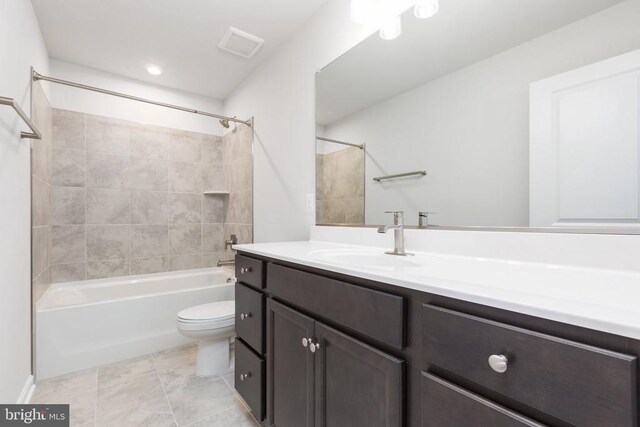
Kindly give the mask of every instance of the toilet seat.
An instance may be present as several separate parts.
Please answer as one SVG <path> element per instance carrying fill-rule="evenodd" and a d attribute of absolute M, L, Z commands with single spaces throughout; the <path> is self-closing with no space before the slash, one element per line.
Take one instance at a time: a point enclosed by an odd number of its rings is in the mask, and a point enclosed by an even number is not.
<path fill-rule="evenodd" d="M 235 321 L 235 301 L 232 300 L 228 301 L 222 301 L 194 306 L 183 310 L 178 313 L 177 318 L 178 323 L 185 329 L 194 330 L 201 330 L 223 328 L 234 325 Z"/>

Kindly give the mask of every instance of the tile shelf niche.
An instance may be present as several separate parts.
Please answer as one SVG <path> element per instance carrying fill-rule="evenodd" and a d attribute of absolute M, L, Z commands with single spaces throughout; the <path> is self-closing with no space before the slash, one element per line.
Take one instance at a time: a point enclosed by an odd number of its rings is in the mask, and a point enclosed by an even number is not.
<path fill-rule="evenodd" d="M 230 191 L 226 190 L 214 190 L 212 191 L 204 191 L 203 194 L 206 195 L 217 195 L 228 196 L 230 193 Z"/>

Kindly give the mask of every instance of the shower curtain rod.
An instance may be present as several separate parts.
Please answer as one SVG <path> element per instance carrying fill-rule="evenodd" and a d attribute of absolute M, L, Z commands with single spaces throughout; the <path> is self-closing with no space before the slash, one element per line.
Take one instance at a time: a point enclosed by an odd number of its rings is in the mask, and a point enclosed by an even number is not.
<path fill-rule="evenodd" d="M 317 141 L 318 140 L 335 143 L 339 144 L 344 145 L 355 147 L 363 150 L 365 145 L 361 145 L 342 141 L 323 137 L 317 136 L 316 137 Z"/>
<path fill-rule="evenodd" d="M 123 98 L 159 106 L 196 114 L 202 115 L 219 119 L 224 121 L 240 123 L 251 127 L 251 120 L 241 120 L 234 117 L 229 117 L 199 110 L 151 100 L 118 92 L 113 91 L 91 86 L 69 81 L 46 76 L 45 76 L 34 71 L 32 77 L 34 81 L 42 80 L 73 87 Z"/>

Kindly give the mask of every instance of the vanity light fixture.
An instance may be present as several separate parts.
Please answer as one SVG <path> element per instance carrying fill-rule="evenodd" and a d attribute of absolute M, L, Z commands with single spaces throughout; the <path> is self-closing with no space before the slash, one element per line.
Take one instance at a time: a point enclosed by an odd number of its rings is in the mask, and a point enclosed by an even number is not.
<path fill-rule="evenodd" d="M 162 68 L 156 65 L 150 64 L 146 66 L 146 71 L 150 74 L 156 76 L 162 74 Z"/>
<path fill-rule="evenodd" d="M 351 21 L 357 24 L 368 24 L 379 28 L 380 37 L 385 40 L 392 40 L 400 36 L 402 29 L 401 16 L 407 9 L 414 8 L 414 15 L 419 18 L 424 19 L 434 16 L 438 12 L 439 6 L 439 0 L 351 0 Z"/>
<path fill-rule="evenodd" d="M 421 0 L 416 3 L 414 10 L 414 14 L 417 18 L 424 19 L 429 18 L 433 16 L 438 12 L 439 8 L 439 0 Z"/>

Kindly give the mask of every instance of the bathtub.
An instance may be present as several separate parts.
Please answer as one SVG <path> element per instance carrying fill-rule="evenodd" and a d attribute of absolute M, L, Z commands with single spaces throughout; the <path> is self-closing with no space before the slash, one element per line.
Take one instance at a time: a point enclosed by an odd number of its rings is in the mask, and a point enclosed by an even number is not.
<path fill-rule="evenodd" d="M 40 380 L 109 363 L 115 362 L 188 343 L 188 339 L 178 333 L 176 327 L 176 315 L 180 310 L 203 303 L 234 299 L 234 285 L 233 272 L 225 268 L 209 268 L 193 270 L 53 284 L 37 302 L 35 316 L 35 352 L 36 378 Z"/>

